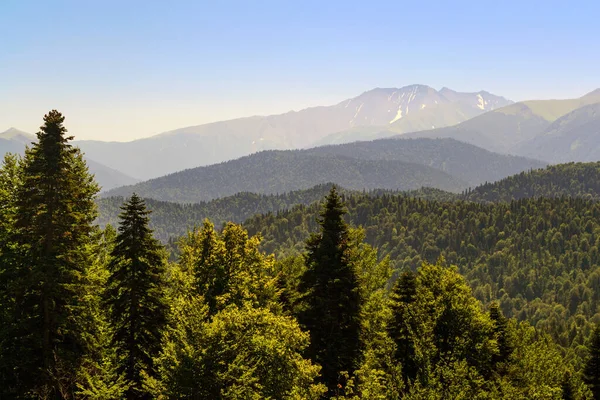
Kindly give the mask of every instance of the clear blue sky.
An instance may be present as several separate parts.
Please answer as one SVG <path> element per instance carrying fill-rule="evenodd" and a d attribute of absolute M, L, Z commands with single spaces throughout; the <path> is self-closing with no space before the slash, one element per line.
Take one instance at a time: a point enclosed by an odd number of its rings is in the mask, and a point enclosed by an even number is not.
<path fill-rule="evenodd" d="M 12 126 L 34 132 L 40 124 L 43 114 L 54 107 L 64 112 L 71 132 L 81 139 L 130 140 L 185 126 L 248 115 L 279 113 L 314 105 L 333 104 L 374 87 L 397 87 L 418 83 L 464 91 L 486 90 L 513 99 L 577 97 L 600 86 L 600 6 L 598 1 L 446 1 L 256 0 L 252 1 L 114 0 L 0 0 L 0 131 Z"/>

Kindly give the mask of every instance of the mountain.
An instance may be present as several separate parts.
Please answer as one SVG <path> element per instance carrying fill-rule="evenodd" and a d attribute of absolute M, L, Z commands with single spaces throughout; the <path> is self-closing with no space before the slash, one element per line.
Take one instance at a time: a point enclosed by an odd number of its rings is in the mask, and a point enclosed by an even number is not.
<path fill-rule="evenodd" d="M 549 166 L 545 168 L 520 173 L 492 183 L 486 183 L 462 194 L 458 194 L 428 187 L 402 192 L 380 189 L 372 190 L 367 193 L 338 187 L 338 191 L 345 197 L 362 196 L 373 198 L 398 195 L 440 202 L 464 201 L 482 203 L 508 202 L 521 199 L 538 198 L 569 197 L 600 201 L 600 162 L 595 163 L 572 163 Z M 151 198 L 146 199 L 147 206 L 152 211 L 151 224 L 156 236 L 164 242 L 182 236 L 190 229 L 200 224 L 206 217 L 219 226 L 228 221 L 240 223 L 256 215 L 277 212 L 290 209 L 297 205 L 309 205 L 324 198 L 330 190 L 332 183 L 318 185 L 307 189 L 272 195 L 244 192 L 206 202 L 187 204 L 155 200 Z M 121 206 L 124 201 L 123 197 L 98 198 L 99 216 L 97 221 L 102 228 L 109 223 L 116 227 Z"/>
<path fill-rule="evenodd" d="M 108 190 L 125 185 L 130 185 L 139 181 L 118 171 L 108 167 L 89 158 L 85 157 L 88 166 L 91 173 L 95 175 L 96 180 L 100 185 L 103 190 Z M 7 153 L 23 154 L 26 145 L 37 140 L 36 136 L 29 133 L 18 130 L 14 128 L 11 128 L 6 131 L 0 133 L 0 157 Z"/>
<path fill-rule="evenodd" d="M 443 171 L 462 180 L 473 186 L 486 182 L 492 182 L 517 173 L 534 168 L 541 168 L 547 163 L 521 157 L 510 156 L 494 153 L 472 145 L 452 139 L 403 139 L 401 135 L 399 138 L 385 139 L 363 142 L 356 142 L 339 145 L 323 146 L 307 150 L 309 154 L 324 155 L 339 155 L 361 159 L 372 160 L 395 160 L 426 165 Z"/>
<path fill-rule="evenodd" d="M 459 191 L 467 187 L 468 183 L 452 176 L 447 173 L 428 166 L 396 160 L 366 160 L 337 155 L 314 155 L 306 151 L 294 150 L 277 151 L 272 150 L 258 153 L 235 160 L 210 166 L 194 168 L 136 184 L 108 191 L 104 196 L 129 196 L 134 192 L 143 197 L 183 203 L 194 203 L 232 195 L 243 191 L 265 194 L 281 193 L 301 189 L 306 189 L 320 183 L 334 182 L 344 188 L 357 190 L 382 188 L 398 190 L 409 190 L 427 186 L 438 188 L 449 191 Z"/>
<path fill-rule="evenodd" d="M 284 114 L 243 118 L 178 129 L 148 138 L 127 142 L 80 141 L 76 142 L 89 157 L 129 175 L 142 179 L 149 179 L 185 169 L 209 165 L 233 159 L 264 150 L 277 149 L 294 149 L 311 147 L 333 133 L 350 131 L 345 141 L 369 138 L 357 133 L 374 131 L 379 132 L 389 129 L 393 132 L 387 135 L 456 124 L 484 112 L 512 103 L 506 99 L 485 92 L 473 93 L 459 93 L 446 88 L 439 91 L 424 85 L 413 85 L 400 88 L 374 89 L 335 105 L 308 108 L 297 112 L 293 111 Z M 334 138 L 325 142 L 333 142 L 339 139 Z"/>
<path fill-rule="evenodd" d="M 26 145 L 36 140 L 36 136 L 32 134 L 19 130 L 12 127 L 7 130 L 3 132 L 0 132 L 0 140 L 5 140 L 20 143 L 23 145 Z"/>
<path fill-rule="evenodd" d="M 553 123 L 542 133 L 529 140 L 514 147 L 512 152 L 555 162 L 582 161 L 595 161 L 600 160 L 600 102 L 579 108 L 558 119 Z"/>
<path fill-rule="evenodd" d="M 542 134 L 559 118 L 580 108 L 591 104 L 600 103 L 600 89 L 576 99 L 556 100 L 538 100 L 519 102 L 478 116 L 454 126 L 406 134 L 405 137 L 451 138 L 473 144 L 491 151 L 504 153 L 513 152 L 522 144 Z M 518 154 L 526 154 L 533 157 L 533 154 L 525 153 L 518 151 Z M 547 159 L 538 154 L 536 158 Z"/>
<path fill-rule="evenodd" d="M 356 141 L 377 139 L 391 136 L 395 134 L 419 131 L 454 125 L 482 114 L 508 105 L 512 102 L 504 98 L 482 91 L 475 93 L 460 93 L 444 87 L 439 91 L 423 85 L 414 85 L 403 89 L 378 89 L 364 94 L 359 98 L 363 106 L 363 100 L 368 101 L 371 96 L 375 97 L 381 94 L 388 94 L 388 99 L 378 108 L 382 110 L 388 109 L 383 118 L 366 125 L 356 126 L 341 132 L 331 134 L 312 144 L 315 146 L 345 143 Z"/>
<path fill-rule="evenodd" d="M 378 189 L 409 190 L 427 186 L 450 191 L 456 191 L 488 181 L 496 180 L 528 169 L 543 167 L 544 163 L 519 157 L 495 154 L 471 145 L 448 139 L 419 139 L 415 140 L 393 139 L 382 139 L 377 141 L 362 142 L 292 151 L 265 151 L 224 163 L 186 170 L 130 186 L 109 191 L 105 196 L 127 196 L 134 191 L 142 196 L 167 201 L 184 202 L 198 202 L 231 195 L 243 191 L 267 194 L 308 188 L 320 183 L 333 182 L 348 189 Z"/>

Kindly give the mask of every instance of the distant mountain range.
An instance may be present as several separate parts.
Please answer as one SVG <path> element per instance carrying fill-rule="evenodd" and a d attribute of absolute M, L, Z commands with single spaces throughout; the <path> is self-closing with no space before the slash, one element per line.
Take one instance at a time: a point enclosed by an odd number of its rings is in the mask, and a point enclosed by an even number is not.
<path fill-rule="evenodd" d="M 234 159 L 260 151 L 272 149 L 296 149 L 338 142 L 347 142 L 355 139 L 371 139 L 370 134 L 363 135 L 364 132 L 378 132 L 389 130 L 389 135 L 458 124 L 468 119 L 511 103 L 502 97 L 485 92 L 471 93 L 461 93 L 445 88 L 439 91 L 424 85 L 412 85 L 401 88 L 374 89 L 335 105 L 309 108 L 278 115 L 249 117 L 184 128 L 147 138 L 124 143 L 119 142 L 77 141 L 78 146 L 91 158 L 131 176 L 142 179 L 153 178 L 185 169 L 213 164 Z"/>
<path fill-rule="evenodd" d="M 512 152 L 555 162 L 580 161 L 600 161 L 600 103 L 595 103 L 577 109 L 559 118 L 546 128 L 542 133 L 527 141 L 520 143 L 514 148 Z"/>
<path fill-rule="evenodd" d="M 281 193 L 301 189 L 306 189 L 320 183 L 334 182 L 348 189 L 374 189 L 413 190 L 425 186 L 456 192 L 487 181 L 494 181 L 525 170 L 542 167 L 544 163 L 526 158 L 495 154 L 471 145 L 448 139 L 418 139 L 414 140 L 392 139 L 383 139 L 378 141 L 362 142 L 292 151 L 265 151 L 224 163 L 190 169 L 133 185 L 108 191 L 104 196 L 128 196 L 133 192 L 147 198 L 185 203 L 195 203 L 232 195 L 244 191 L 265 194 Z"/>
<path fill-rule="evenodd" d="M 600 154 L 600 132 L 598 128 L 598 116 L 593 105 L 600 103 L 600 89 L 576 99 L 556 100 L 539 100 L 519 102 L 478 116 L 454 126 L 431 130 L 409 133 L 403 137 L 451 138 L 469 143 L 496 152 L 517 154 L 536 158 L 552 162 L 600 160 Z M 575 151 L 584 141 L 591 149 Z M 588 152 L 583 159 L 583 152 Z"/>
<path fill-rule="evenodd" d="M 136 183 L 138 180 L 130 177 L 112 168 L 108 167 L 89 158 L 85 157 L 90 172 L 94 174 L 97 182 L 99 183 L 103 190 L 108 190 L 117 187 Z M 12 128 L 0 133 L 0 157 L 3 157 L 5 153 L 23 154 L 25 146 L 37 140 L 35 135 Z"/>

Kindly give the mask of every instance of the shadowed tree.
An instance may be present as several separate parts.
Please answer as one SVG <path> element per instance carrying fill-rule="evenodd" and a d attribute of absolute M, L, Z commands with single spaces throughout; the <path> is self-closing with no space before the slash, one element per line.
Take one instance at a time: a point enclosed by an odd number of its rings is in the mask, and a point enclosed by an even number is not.
<path fill-rule="evenodd" d="M 148 211 L 143 200 L 134 194 L 122 207 L 121 220 L 115 246 L 111 254 L 112 258 L 108 267 L 110 272 L 105 293 L 105 303 L 108 307 L 113 334 L 112 342 L 116 349 L 119 361 L 118 369 L 130 385 L 126 398 L 150 398 L 143 388 L 143 374 L 154 376 L 153 358 L 159 353 L 162 334 L 166 321 L 166 312 L 167 308 L 164 295 L 165 252 L 162 246 L 152 235 L 152 231 L 149 227 Z"/>
<path fill-rule="evenodd" d="M 418 372 L 418 368 L 415 357 L 415 346 L 412 337 L 415 333 L 415 328 L 411 326 L 410 309 L 410 305 L 416 300 L 417 290 L 416 276 L 412 271 L 408 270 L 403 272 L 398 279 L 393 289 L 391 297 L 391 306 L 393 314 L 393 319 L 388 328 L 389 335 L 394 341 L 396 345 L 395 358 L 402 366 L 402 374 L 405 384 L 415 379 Z"/>
<path fill-rule="evenodd" d="M 358 276 L 348 259 L 349 229 L 342 217 L 347 212 L 334 186 L 328 195 L 319 220 L 320 232 L 311 236 L 307 242 L 307 252 L 305 256 L 306 270 L 301 279 L 299 290 L 301 294 L 298 319 L 302 326 L 309 331 L 311 339 L 307 354 L 312 360 L 322 366 L 322 380 L 329 389 L 329 395 L 343 394 L 344 381 L 340 376 L 341 371 L 352 373 L 357 364 L 361 346 L 360 339 L 360 320 L 361 300 Z"/>
<path fill-rule="evenodd" d="M 591 391 L 595 400 L 600 400 L 600 324 L 594 330 L 589 349 L 589 357 L 583 372 L 584 381 L 587 384 Z"/>
<path fill-rule="evenodd" d="M 10 368 L 10 377 L 1 385 L 7 398 L 22 398 L 31 395 L 44 398 L 72 398 L 75 388 L 77 371 L 83 358 L 90 348 L 90 317 L 84 294 L 89 283 L 86 275 L 92 261 L 88 247 L 96 213 L 94 198 L 99 189 L 89 172 L 80 152 L 69 143 L 73 138 L 67 135 L 62 114 L 54 110 L 44 116 L 44 123 L 37 135 L 38 141 L 25 151 L 19 185 L 14 201 L 13 225 L 9 236 L 4 243 L 0 262 L 11 274 L 3 278 L 12 304 L 8 305 L 1 341 L 3 352 L 0 369 Z"/>

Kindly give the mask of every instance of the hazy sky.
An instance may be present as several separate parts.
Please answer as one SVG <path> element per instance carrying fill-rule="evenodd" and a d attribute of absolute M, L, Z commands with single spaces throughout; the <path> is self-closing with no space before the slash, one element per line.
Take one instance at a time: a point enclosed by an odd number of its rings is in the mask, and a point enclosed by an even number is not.
<path fill-rule="evenodd" d="M 44 113 L 56 107 L 66 115 L 68 129 L 79 139 L 130 140 L 190 125 L 243 116 L 278 113 L 309 106 L 333 104 L 375 87 L 397 87 L 418 83 L 464 91 L 486 90 L 512 99 L 577 97 L 600 86 L 600 1 L 449 1 L 255 0 L 251 1 L 205 0 L 140 0 L 0 0 L 0 131 L 12 126 L 31 132 L 37 131 Z"/>

